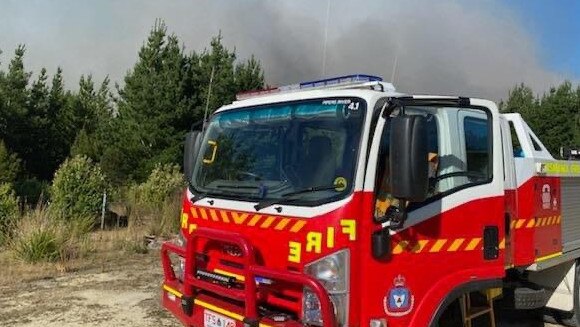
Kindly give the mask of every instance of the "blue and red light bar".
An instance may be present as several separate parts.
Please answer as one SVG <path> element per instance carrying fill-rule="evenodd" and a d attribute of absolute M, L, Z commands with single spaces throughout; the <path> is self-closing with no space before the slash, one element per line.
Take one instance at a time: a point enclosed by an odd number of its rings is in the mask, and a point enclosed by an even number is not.
<path fill-rule="evenodd" d="M 352 74 L 354 75 L 349 75 L 305 82 L 294 84 L 271 88 L 263 90 L 243 92 L 236 95 L 237 100 L 241 100 L 259 96 L 280 93 L 296 91 L 329 87 L 337 87 L 358 84 L 373 82 L 383 82 L 382 78 L 377 76 L 362 74 Z"/>

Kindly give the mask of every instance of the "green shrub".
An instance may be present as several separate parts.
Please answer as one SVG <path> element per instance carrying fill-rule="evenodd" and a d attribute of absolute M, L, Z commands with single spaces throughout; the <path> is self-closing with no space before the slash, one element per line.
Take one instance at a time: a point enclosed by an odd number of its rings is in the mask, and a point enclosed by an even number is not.
<path fill-rule="evenodd" d="M 137 195 L 140 201 L 144 203 L 149 203 L 159 205 L 163 204 L 168 197 L 181 190 L 184 186 L 184 177 L 178 165 L 173 165 L 167 164 L 165 165 L 158 165 L 155 167 L 146 181 L 138 186 Z"/>
<path fill-rule="evenodd" d="M 0 246 L 4 244 L 10 237 L 12 233 L 13 227 L 17 219 L 19 214 L 18 209 L 18 201 L 12 188 L 10 184 L 6 183 L 2 183 L 0 186 Z"/>
<path fill-rule="evenodd" d="M 130 210 L 129 224 L 131 228 L 137 227 L 151 235 L 167 235 L 178 232 L 181 195 L 182 190 L 185 185 L 184 178 L 177 165 L 158 165 L 152 172 L 147 181 L 139 185 L 134 185 L 128 189 L 126 196 Z"/>
<path fill-rule="evenodd" d="M 77 217 L 96 216 L 100 213 L 103 193 L 107 190 L 107 183 L 104 175 L 99 166 L 95 164 L 88 158 L 84 156 L 77 156 L 71 159 L 67 159 L 60 167 L 55 174 L 51 191 L 52 203 L 50 207 L 67 219 L 73 219 Z"/>

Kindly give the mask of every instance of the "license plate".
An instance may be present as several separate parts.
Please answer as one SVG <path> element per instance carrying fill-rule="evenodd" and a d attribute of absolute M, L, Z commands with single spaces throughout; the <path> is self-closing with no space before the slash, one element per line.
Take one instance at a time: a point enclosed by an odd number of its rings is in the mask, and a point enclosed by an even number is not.
<path fill-rule="evenodd" d="M 216 313 L 205 309 L 204 314 L 204 327 L 235 327 L 236 325 L 235 321 L 222 315 Z"/>

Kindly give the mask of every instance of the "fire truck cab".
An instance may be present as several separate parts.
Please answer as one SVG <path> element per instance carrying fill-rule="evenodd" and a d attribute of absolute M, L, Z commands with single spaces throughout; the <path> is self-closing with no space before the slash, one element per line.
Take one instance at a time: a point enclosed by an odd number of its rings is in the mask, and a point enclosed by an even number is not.
<path fill-rule="evenodd" d="M 513 299 L 516 309 L 554 308 L 574 322 L 579 307 L 577 259 L 580 255 L 580 162 L 555 160 L 518 114 L 501 114 L 494 102 L 475 98 L 404 95 L 378 77 L 367 75 L 350 75 L 239 95 L 239 100 L 216 111 L 199 131 L 188 133 L 185 146 L 184 169 L 189 185 L 183 196 L 180 244 L 164 243 L 161 253 L 164 272 L 162 304 L 185 325 L 200 327 L 283 326 L 443 326 L 442 320 L 453 305 L 461 303 L 460 325 L 471 323 L 469 294 L 481 292 L 489 297 L 491 289 Z"/>

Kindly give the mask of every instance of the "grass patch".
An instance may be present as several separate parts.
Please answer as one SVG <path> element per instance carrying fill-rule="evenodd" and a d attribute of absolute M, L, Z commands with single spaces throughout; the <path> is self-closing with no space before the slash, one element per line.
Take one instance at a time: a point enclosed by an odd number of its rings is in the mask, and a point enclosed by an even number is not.
<path fill-rule="evenodd" d="M 9 248 L 17 259 L 30 263 L 48 262 L 65 261 L 81 257 L 92 250 L 87 237 L 94 225 L 94 218 L 90 217 L 79 217 L 70 220 L 66 220 L 54 214 L 45 206 L 41 205 L 26 212 L 16 225 L 13 236 L 9 244 Z"/>

